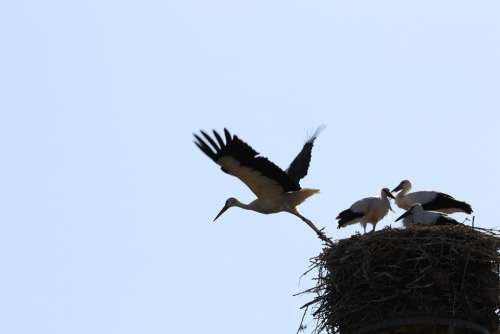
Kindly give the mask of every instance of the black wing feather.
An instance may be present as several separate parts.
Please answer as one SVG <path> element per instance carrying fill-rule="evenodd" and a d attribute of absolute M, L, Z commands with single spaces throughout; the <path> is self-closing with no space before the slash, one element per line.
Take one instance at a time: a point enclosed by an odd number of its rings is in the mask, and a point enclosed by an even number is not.
<path fill-rule="evenodd" d="M 360 212 L 356 212 L 350 209 L 346 209 L 338 214 L 336 218 L 338 220 L 338 228 L 342 227 L 345 224 L 350 222 L 358 218 L 359 218 L 363 217 L 364 213 Z"/>
<path fill-rule="evenodd" d="M 195 143 L 200 149 L 200 150 L 217 163 L 223 157 L 228 156 L 237 160 L 241 165 L 257 171 L 266 177 L 273 180 L 283 188 L 283 192 L 296 191 L 301 189 L 298 181 L 292 178 L 280 168 L 266 158 L 257 155 L 260 154 L 236 136 L 232 136 L 228 130 L 224 128 L 224 133 L 226 142 L 224 143 L 221 136 L 214 130 L 214 136 L 217 141 L 217 143 L 209 136 L 205 132 L 201 131 L 202 136 L 214 147 L 212 148 L 199 136 L 194 134 L 196 139 Z M 224 172 L 228 173 L 228 171 L 221 168 Z"/>
<path fill-rule="evenodd" d="M 225 136 L 226 140 L 226 144 L 230 143 L 232 140 L 230 132 L 225 128 L 224 131 Z"/>
<path fill-rule="evenodd" d="M 195 143 L 200 149 L 205 154 L 214 161 L 217 161 L 218 157 L 217 158 L 217 153 L 212 150 L 198 135 L 194 134 L 194 136 L 196 139 Z"/>
<path fill-rule="evenodd" d="M 210 144 L 217 153 L 220 151 L 220 147 L 215 142 L 212 138 L 203 131 L 200 131 L 203 136 Z"/>
<path fill-rule="evenodd" d="M 224 146 L 224 142 L 219 134 L 214 130 L 213 129 L 213 133 L 216 139 L 219 144 L 220 147 L 223 147 Z"/>
<path fill-rule="evenodd" d="M 438 193 L 436 197 L 431 201 L 422 205 L 424 210 L 431 211 L 435 211 L 443 209 L 452 208 L 459 208 L 468 214 L 471 214 L 473 211 L 471 207 L 468 203 L 457 200 L 451 196 L 443 193 Z"/>
<path fill-rule="evenodd" d="M 309 168 L 314 142 L 323 128 L 324 127 L 319 127 L 314 133 L 311 137 L 304 145 L 302 149 L 292 162 L 288 168 L 287 173 L 292 179 L 297 181 L 297 183 L 301 179 L 306 176 Z"/>

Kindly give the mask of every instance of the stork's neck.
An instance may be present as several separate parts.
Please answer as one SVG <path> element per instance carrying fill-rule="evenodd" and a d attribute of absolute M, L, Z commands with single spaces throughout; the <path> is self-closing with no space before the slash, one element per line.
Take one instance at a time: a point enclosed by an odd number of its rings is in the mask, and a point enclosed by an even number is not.
<path fill-rule="evenodd" d="M 404 197 L 411 189 L 411 186 L 406 186 L 401 189 L 401 191 L 395 196 L 398 198 Z"/>
<path fill-rule="evenodd" d="M 388 194 L 383 193 L 381 196 L 381 198 L 384 204 L 389 210 L 393 211 L 391 205 L 390 206 L 390 201 L 387 195 Z"/>
<path fill-rule="evenodd" d="M 277 211 L 273 209 L 275 209 L 273 205 L 274 204 L 275 204 L 272 200 L 270 203 L 264 199 L 261 199 L 257 198 L 257 199 L 248 204 L 241 203 L 238 203 L 238 206 L 244 209 L 249 210 L 250 210 L 261 213 L 269 213 L 278 212 L 279 210 Z M 271 205 L 271 207 L 268 206 Z"/>
<path fill-rule="evenodd" d="M 234 206 L 239 207 L 243 209 L 250 210 L 255 210 L 255 208 L 253 208 L 252 203 L 248 204 L 243 203 L 238 200 L 237 201 L 234 205 Z"/>

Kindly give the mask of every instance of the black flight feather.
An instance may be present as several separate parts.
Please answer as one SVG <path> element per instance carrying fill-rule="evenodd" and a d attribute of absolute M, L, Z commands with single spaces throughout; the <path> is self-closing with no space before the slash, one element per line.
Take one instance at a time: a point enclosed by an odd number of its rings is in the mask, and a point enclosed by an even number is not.
<path fill-rule="evenodd" d="M 433 211 L 450 208 L 457 208 L 462 209 L 465 213 L 470 214 L 474 211 L 468 203 L 457 200 L 451 196 L 443 193 L 438 193 L 435 198 L 431 201 L 422 205 L 423 209 L 429 211 Z"/>
<path fill-rule="evenodd" d="M 361 212 L 357 212 L 353 211 L 350 209 L 346 209 L 338 214 L 336 218 L 338 220 L 338 228 L 342 227 L 345 224 L 350 222 L 356 219 L 363 217 L 364 214 Z"/>
<path fill-rule="evenodd" d="M 266 177 L 275 181 L 282 187 L 284 192 L 301 190 L 298 180 L 292 178 L 280 168 L 266 158 L 259 156 L 257 151 L 237 137 L 236 135 L 232 136 L 228 130 L 224 128 L 224 134 L 226 142 L 224 143 L 222 138 L 214 129 L 213 133 L 217 143 L 209 136 L 205 132 L 201 131 L 202 136 L 213 146 L 211 147 L 199 136 L 194 134 L 196 139 L 195 143 L 200 149 L 204 153 L 209 157 L 216 162 L 223 157 L 228 156 L 233 158 L 238 161 L 241 165 L 257 171 Z M 229 172 L 221 168 L 225 173 Z"/>
<path fill-rule="evenodd" d="M 292 162 L 288 168 L 286 172 L 292 179 L 298 181 L 307 175 L 308 170 L 310 163 L 312 152 L 313 145 L 315 140 L 318 136 L 320 132 L 324 129 L 324 126 L 319 126 L 309 140 L 307 140 L 302 149 Z"/>

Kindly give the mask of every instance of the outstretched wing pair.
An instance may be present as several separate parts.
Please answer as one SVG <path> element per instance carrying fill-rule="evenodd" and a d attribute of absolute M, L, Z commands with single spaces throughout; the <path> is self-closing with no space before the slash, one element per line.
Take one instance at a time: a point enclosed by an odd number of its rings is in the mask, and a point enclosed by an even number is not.
<path fill-rule="evenodd" d="M 195 139 L 195 144 L 210 158 L 219 165 L 223 171 L 238 178 L 247 185 L 258 198 L 270 197 L 279 195 L 287 192 L 301 190 L 299 182 L 307 173 L 311 158 L 311 154 L 314 142 L 322 128 L 318 128 L 312 136 L 304 145 L 302 149 L 292 162 L 286 171 L 284 171 L 266 158 L 259 155 L 259 153 L 235 135 L 233 135 L 226 129 L 224 129 L 224 140 L 220 134 L 213 130 L 213 138 L 209 136 L 206 132 L 201 131 L 201 136 L 194 133 Z"/>

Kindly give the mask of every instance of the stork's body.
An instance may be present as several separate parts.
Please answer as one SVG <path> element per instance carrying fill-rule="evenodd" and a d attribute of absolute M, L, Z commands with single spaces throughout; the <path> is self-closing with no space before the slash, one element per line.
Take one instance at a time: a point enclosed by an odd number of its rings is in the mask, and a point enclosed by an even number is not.
<path fill-rule="evenodd" d="M 376 225 L 382 218 L 386 216 L 388 212 L 391 208 L 389 198 L 394 198 L 388 188 L 382 188 L 380 197 L 370 197 L 362 199 L 352 204 L 350 208 L 340 212 L 336 218 L 338 220 L 338 229 L 353 224 L 360 223 L 365 233 L 366 233 L 366 227 L 368 223 L 372 224 L 372 233 L 375 229 Z"/>
<path fill-rule="evenodd" d="M 425 225 L 429 226 L 432 225 L 456 225 L 460 223 L 445 214 L 437 212 L 425 210 L 421 204 L 417 203 L 412 205 L 403 215 L 396 219 L 396 221 L 403 219 L 403 225 L 407 228 L 412 226 Z"/>
<path fill-rule="evenodd" d="M 309 197 L 319 192 L 319 189 L 312 189 L 304 188 L 299 190 L 282 194 L 278 196 L 259 198 L 248 204 L 241 203 L 241 202 L 234 198 L 230 198 L 234 204 L 230 205 L 254 211 L 264 214 L 269 214 L 283 212 L 289 212 L 291 211 L 302 203 Z"/>
<path fill-rule="evenodd" d="M 402 209 L 407 210 L 414 204 L 421 203 L 424 210 L 437 211 L 448 214 L 458 212 L 463 212 L 469 214 L 473 212 L 472 208 L 467 202 L 459 201 L 447 194 L 434 191 L 421 191 L 409 193 L 413 184 L 408 180 L 404 180 L 391 192 L 400 191 L 396 196 L 395 201 L 397 206 Z"/>
<path fill-rule="evenodd" d="M 265 214 L 284 212 L 289 212 L 300 218 L 314 230 L 323 241 L 330 242 L 332 241 L 308 219 L 303 216 L 298 212 L 297 207 L 309 197 L 320 191 L 316 189 L 301 188 L 299 182 L 307 173 L 309 166 L 313 144 L 319 133 L 319 128 L 304 145 L 301 151 L 292 162 L 285 172 L 266 158 L 261 156 L 252 148 L 236 136 L 231 135 L 228 130 L 224 129 L 225 142 L 217 132 L 213 131 L 214 139 L 201 130 L 202 137 L 194 134 L 196 139 L 195 144 L 209 157 L 220 166 L 223 171 L 238 178 L 248 186 L 257 197 L 252 203 L 245 204 L 234 198 L 229 198 L 222 209 L 216 217 L 214 221 L 228 209 L 235 206 Z"/>

